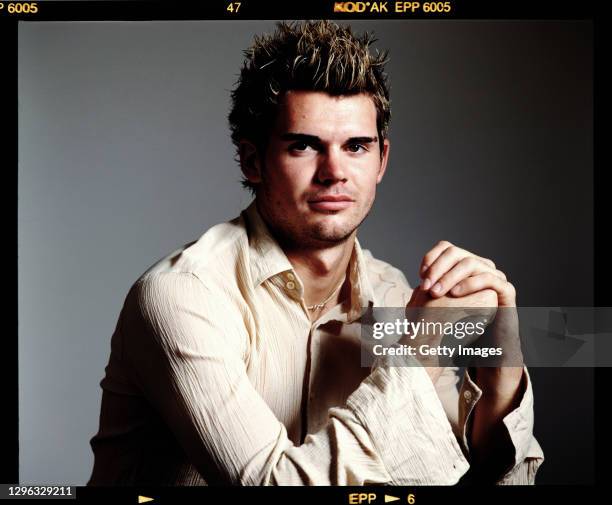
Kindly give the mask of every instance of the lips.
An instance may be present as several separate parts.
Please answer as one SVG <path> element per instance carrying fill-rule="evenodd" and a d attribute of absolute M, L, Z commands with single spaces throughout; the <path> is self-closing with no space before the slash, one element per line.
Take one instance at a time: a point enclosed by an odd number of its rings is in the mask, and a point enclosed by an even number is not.
<path fill-rule="evenodd" d="M 347 195 L 326 195 L 324 196 L 318 196 L 308 201 L 310 207 L 319 211 L 336 211 L 345 209 L 351 206 L 355 201 Z"/>

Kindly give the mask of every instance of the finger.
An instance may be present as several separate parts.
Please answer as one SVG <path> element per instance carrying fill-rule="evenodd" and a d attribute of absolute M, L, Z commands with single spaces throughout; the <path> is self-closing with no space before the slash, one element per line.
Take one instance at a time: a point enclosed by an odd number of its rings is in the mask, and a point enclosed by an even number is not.
<path fill-rule="evenodd" d="M 482 257 L 481 256 L 473 255 L 477 258 L 487 264 L 490 268 L 495 269 L 496 269 L 496 265 L 495 264 L 491 259 Z"/>
<path fill-rule="evenodd" d="M 516 306 L 516 289 L 511 283 L 504 280 L 497 275 L 490 272 L 486 272 L 480 274 L 468 277 L 453 287 L 449 292 L 454 296 L 465 296 L 484 289 L 492 289 L 496 291 L 498 295 L 498 302 L 499 306 Z"/>
<path fill-rule="evenodd" d="M 454 246 L 450 242 L 443 240 L 435 245 L 432 249 L 425 254 L 422 260 L 419 271 L 419 275 L 423 278 L 423 275 L 434 261 L 448 248 Z"/>
<path fill-rule="evenodd" d="M 489 265 L 476 256 L 468 256 L 463 258 L 452 267 L 449 271 L 442 275 L 438 281 L 431 287 L 431 295 L 435 297 L 443 296 L 456 285 L 468 277 L 488 272 L 501 278 L 496 270 L 492 269 Z M 503 276 L 503 272 L 499 273 Z"/>
<path fill-rule="evenodd" d="M 507 281 L 507 277 L 504 272 L 503 272 L 499 270 L 495 270 L 495 274 L 502 279 L 502 280 Z"/>
<path fill-rule="evenodd" d="M 431 265 L 425 274 L 422 285 L 424 290 L 428 290 L 434 286 L 440 278 L 464 258 L 471 256 L 471 253 L 465 250 L 455 246 L 451 246 L 443 251 Z"/>

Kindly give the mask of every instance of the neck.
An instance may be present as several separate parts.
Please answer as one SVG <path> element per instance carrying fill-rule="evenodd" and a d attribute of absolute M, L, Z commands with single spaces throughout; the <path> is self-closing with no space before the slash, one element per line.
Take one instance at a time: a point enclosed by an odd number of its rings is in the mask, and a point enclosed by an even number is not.
<path fill-rule="evenodd" d="M 357 229 L 355 229 L 346 239 L 336 243 L 311 242 L 310 244 L 298 244 L 291 240 L 273 226 L 266 217 L 266 213 L 258 206 L 259 214 L 285 254 L 302 282 L 304 287 L 304 300 L 306 307 L 318 304 L 327 299 L 344 279 L 354 247 Z M 345 283 L 328 301 L 325 309 L 310 314 L 311 318 L 319 317 L 331 307 L 337 304 L 341 298 L 346 295 L 347 284 Z"/>
<path fill-rule="evenodd" d="M 290 249 L 284 251 L 304 285 L 304 299 L 307 306 L 319 303 L 326 299 L 339 284 L 344 279 L 354 246 L 355 238 L 355 232 L 346 240 L 339 244 L 323 248 L 297 249 Z M 339 288 L 327 305 L 331 307 L 338 303 L 343 290 Z"/>

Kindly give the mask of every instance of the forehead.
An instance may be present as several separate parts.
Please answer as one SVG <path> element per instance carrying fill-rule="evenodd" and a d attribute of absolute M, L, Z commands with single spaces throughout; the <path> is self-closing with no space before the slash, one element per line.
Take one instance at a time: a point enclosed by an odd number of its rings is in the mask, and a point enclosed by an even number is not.
<path fill-rule="evenodd" d="M 288 132 L 309 134 L 318 136 L 323 139 L 339 136 L 349 137 L 354 136 L 376 135 L 376 118 L 377 114 L 374 102 L 370 95 L 364 94 L 333 96 L 324 92 L 304 91 L 289 91 L 284 96 L 280 104 L 276 121 L 275 130 L 280 134 Z"/>

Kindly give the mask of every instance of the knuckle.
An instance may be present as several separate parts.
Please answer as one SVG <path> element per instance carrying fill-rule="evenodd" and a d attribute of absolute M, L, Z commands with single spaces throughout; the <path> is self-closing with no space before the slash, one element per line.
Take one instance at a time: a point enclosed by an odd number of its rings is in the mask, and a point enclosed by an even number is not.
<path fill-rule="evenodd" d="M 468 256 L 463 259 L 462 262 L 464 262 L 469 268 L 474 269 L 475 269 L 482 264 L 480 262 L 476 257 L 472 256 Z"/>
<path fill-rule="evenodd" d="M 433 281 L 434 279 L 438 279 L 439 277 L 443 272 L 440 270 L 439 265 L 435 264 L 429 268 L 426 277 Z"/>
<path fill-rule="evenodd" d="M 488 288 L 484 289 L 479 289 L 475 295 L 478 301 L 478 305 L 482 307 L 493 307 L 497 305 L 497 294 L 495 290 Z"/>
<path fill-rule="evenodd" d="M 497 298 L 497 293 L 494 289 L 490 288 L 487 288 L 482 291 L 486 294 L 487 297 L 492 298 Z"/>
<path fill-rule="evenodd" d="M 485 290 L 484 291 L 486 300 L 488 305 L 493 306 L 497 305 L 498 296 L 497 298 L 497 293 L 495 290 L 491 289 L 487 289 Z"/>
<path fill-rule="evenodd" d="M 441 240 L 435 245 L 440 246 L 449 247 L 453 245 L 448 241 L 444 240 Z"/>
<path fill-rule="evenodd" d="M 487 271 L 488 272 L 483 272 L 481 275 L 482 280 L 482 284 L 486 286 L 487 287 L 491 287 L 495 285 L 500 279 L 494 273 Z"/>
<path fill-rule="evenodd" d="M 475 255 L 469 251 L 463 248 L 456 246 L 452 246 L 451 250 L 452 250 L 454 255 L 461 258 L 465 258 L 474 257 Z"/>
<path fill-rule="evenodd" d="M 472 288 L 476 285 L 474 277 L 468 277 L 464 279 L 463 278 L 460 282 L 456 283 L 461 286 L 463 288 Z"/>
<path fill-rule="evenodd" d="M 494 277 L 492 273 L 488 271 L 479 274 L 479 276 L 482 280 L 483 283 L 490 283 L 493 278 Z"/>
<path fill-rule="evenodd" d="M 488 258 L 482 258 L 483 262 L 493 269 L 496 269 L 496 265 L 495 265 L 494 261 Z"/>

